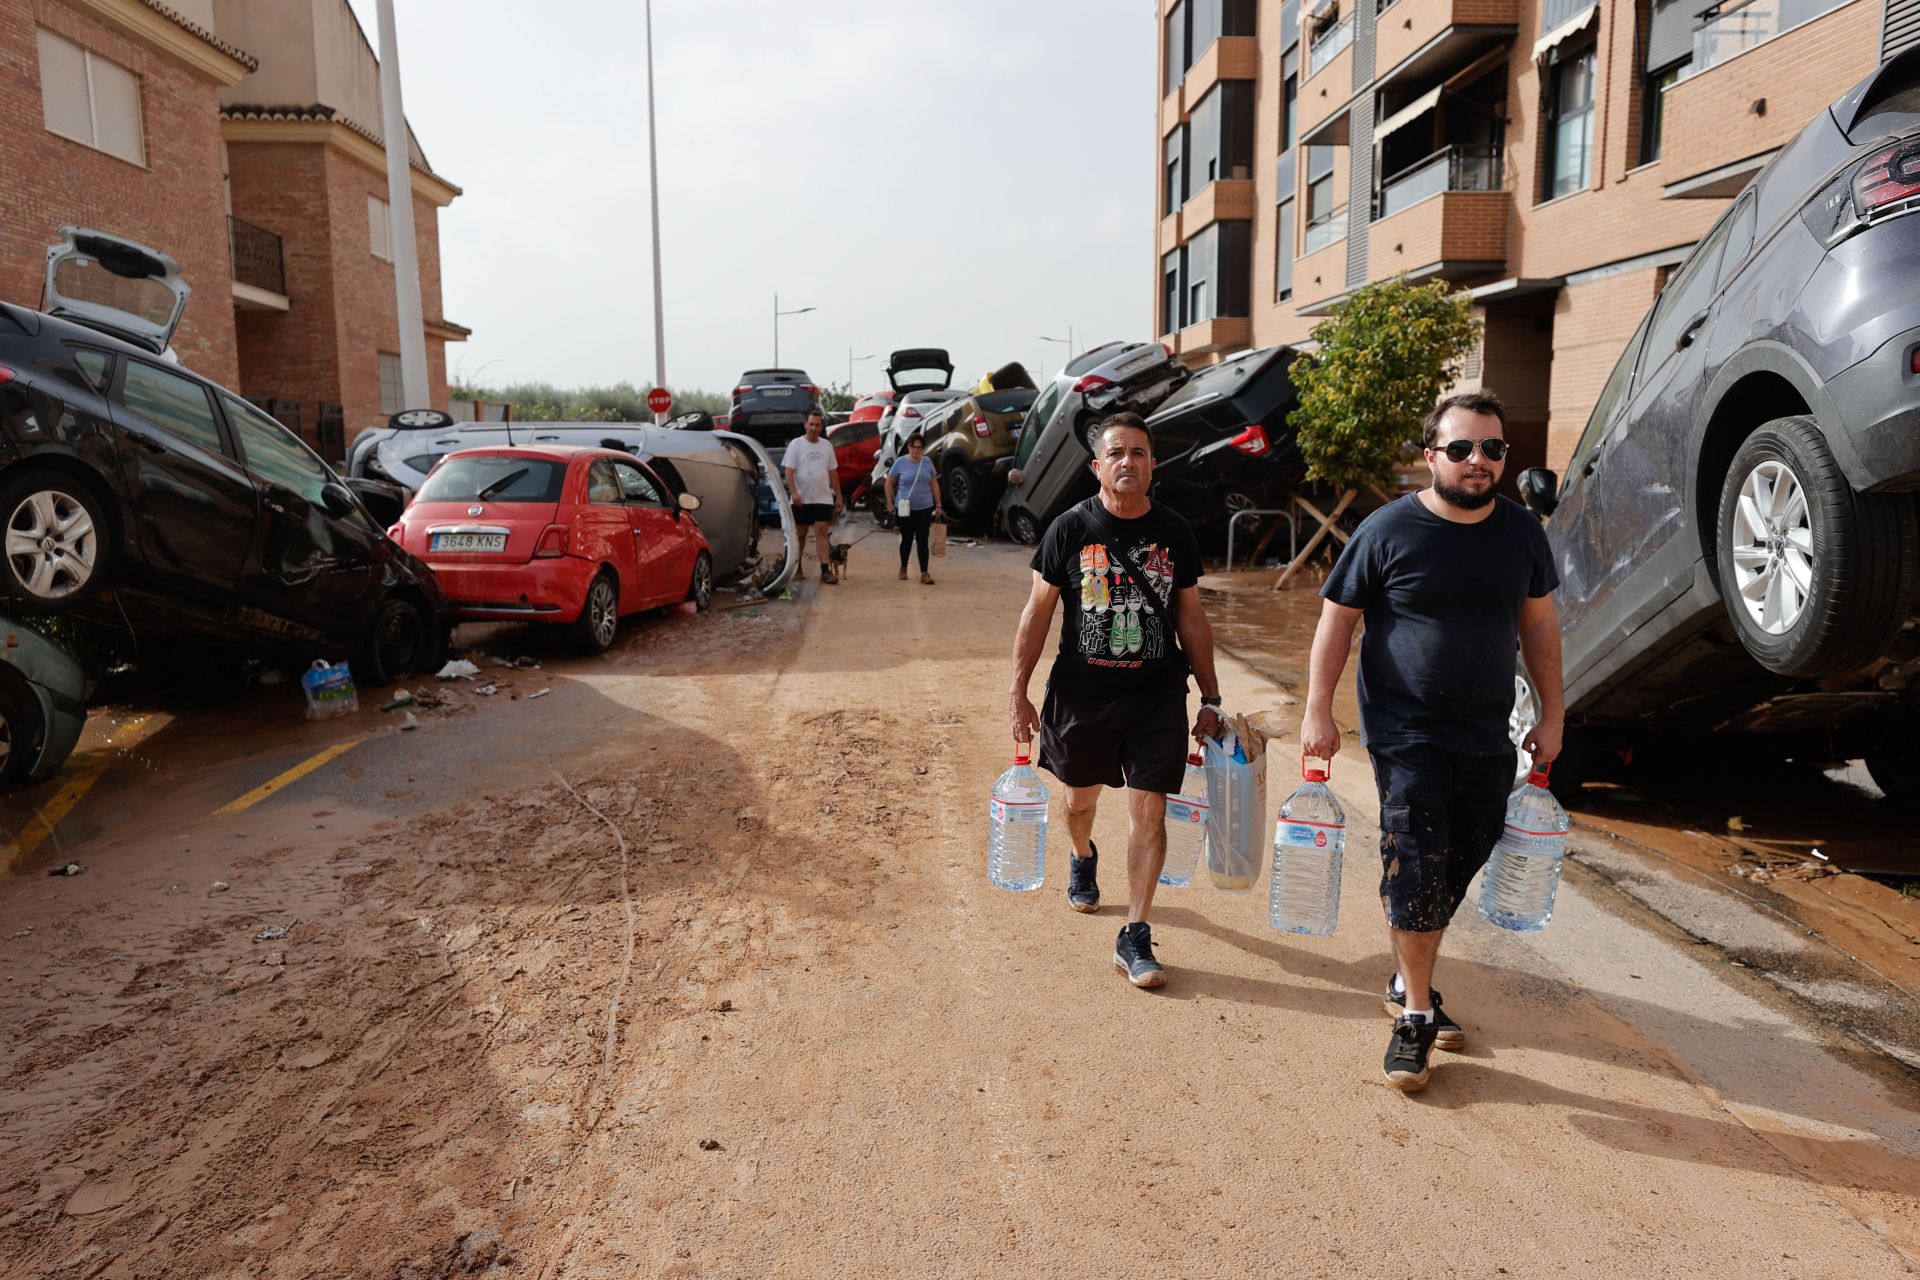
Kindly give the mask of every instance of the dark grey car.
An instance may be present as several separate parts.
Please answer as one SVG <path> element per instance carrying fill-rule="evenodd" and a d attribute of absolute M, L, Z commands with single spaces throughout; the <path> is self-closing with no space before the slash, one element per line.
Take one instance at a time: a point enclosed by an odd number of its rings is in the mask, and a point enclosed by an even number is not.
<path fill-rule="evenodd" d="M 1565 484 L 1541 469 L 1522 476 L 1521 490 L 1546 521 L 1559 572 L 1569 725 L 1587 731 L 1582 743 L 1639 730 L 1771 731 L 1793 736 L 1775 745 L 1797 759 L 1864 758 L 1888 795 L 1920 795 L 1920 633 L 1913 618 L 1920 575 L 1920 223 L 1920 79 L 1919 50 L 1895 58 L 1817 117 L 1765 167 L 1676 270 L 1615 367 L 1573 452 Z"/>

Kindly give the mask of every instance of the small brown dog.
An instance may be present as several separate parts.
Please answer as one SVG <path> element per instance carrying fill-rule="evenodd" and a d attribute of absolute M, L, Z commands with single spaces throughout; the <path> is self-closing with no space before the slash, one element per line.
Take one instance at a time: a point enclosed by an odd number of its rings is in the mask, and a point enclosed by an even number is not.
<path fill-rule="evenodd" d="M 830 563 L 837 577 L 844 581 L 848 577 L 851 543 L 830 543 Z"/>

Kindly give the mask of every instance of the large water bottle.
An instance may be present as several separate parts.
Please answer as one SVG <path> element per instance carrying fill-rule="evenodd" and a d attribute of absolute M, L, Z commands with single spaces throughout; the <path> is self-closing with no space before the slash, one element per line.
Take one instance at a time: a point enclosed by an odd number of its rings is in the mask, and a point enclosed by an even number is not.
<path fill-rule="evenodd" d="M 1327 785 L 1330 770 L 1308 768 L 1303 759 L 1303 783 L 1282 806 L 1276 823 L 1270 892 L 1270 922 L 1275 929 L 1293 933 L 1324 936 L 1333 934 L 1338 922 L 1345 821 L 1343 809 Z"/>
<path fill-rule="evenodd" d="M 1020 891 L 1039 890 L 1044 880 L 1044 851 L 1048 822 L 1048 790 L 1032 766 L 1028 752 L 1018 749 L 1012 766 L 996 780 L 991 794 L 988 874 L 991 884 L 1004 889 Z"/>
<path fill-rule="evenodd" d="M 1179 794 L 1167 796 L 1165 809 L 1166 853 L 1158 883 L 1172 887 L 1185 887 L 1190 884 L 1206 844 L 1208 819 L 1210 812 L 1202 757 L 1196 752 L 1188 756 L 1184 780 Z"/>
<path fill-rule="evenodd" d="M 1544 930 L 1550 922 L 1567 841 L 1569 817 L 1547 788 L 1550 765 L 1535 765 L 1524 784 L 1514 790 L 1507 805 L 1504 829 L 1484 871 L 1478 911 L 1490 923 L 1513 931 L 1528 932 Z"/>

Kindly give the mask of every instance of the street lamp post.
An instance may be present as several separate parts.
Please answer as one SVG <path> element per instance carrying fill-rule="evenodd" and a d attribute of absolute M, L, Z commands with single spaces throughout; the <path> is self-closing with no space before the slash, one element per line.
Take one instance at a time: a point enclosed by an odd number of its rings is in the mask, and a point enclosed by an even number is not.
<path fill-rule="evenodd" d="M 857 357 L 853 356 L 853 348 L 849 346 L 849 375 L 847 385 L 848 396 L 853 396 L 852 388 L 853 384 L 853 372 L 855 361 L 864 361 L 875 358 L 877 353 Z"/>
<path fill-rule="evenodd" d="M 817 310 L 812 306 L 782 311 L 779 307 L 778 293 L 774 293 L 773 298 L 773 330 L 774 344 L 773 367 L 779 367 L 778 348 L 779 320 L 782 316 L 801 314 Z"/>
<path fill-rule="evenodd" d="M 659 196 L 654 108 L 654 67 L 652 49 L 651 0 L 647 0 L 645 13 L 647 65 L 649 154 L 656 361 L 654 387 L 664 388 L 668 385 L 666 380 Z M 663 421 L 666 415 L 655 413 L 655 423 Z"/>
<path fill-rule="evenodd" d="M 1067 358 L 1067 362 L 1071 361 L 1073 352 L 1073 348 L 1071 338 L 1050 337 L 1045 335 L 1039 335 L 1040 340 L 1055 343 L 1059 343 L 1067 346 L 1069 353 Z M 1071 327 L 1068 332 L 1071 334 Z"/>

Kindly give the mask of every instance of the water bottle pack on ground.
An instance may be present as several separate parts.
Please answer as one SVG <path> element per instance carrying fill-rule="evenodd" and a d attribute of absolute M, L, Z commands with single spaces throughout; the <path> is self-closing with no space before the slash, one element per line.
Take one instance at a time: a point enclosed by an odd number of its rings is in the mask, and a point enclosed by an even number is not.
<path fill-rule="evenodd" d="M 1275 929 L 1294 933 L 1323 936 L 1332 934 L 1337 927 L 1345 828 L 1345 813 L 1328 786 L 1329 771 L 1308 767 L 1302 762 L 1303 783 L 1282 806 L 1275 827 L 1270 894 L 1270 922 Z"/>
<path fill-rule="evenodd" d="M 1569 818 L 1547 787 L 1550 765 L 1537 765 L 1509 798 L 1503 831 L 1483 873 L 1478 910 L 1487 921 L 1515 932 L 1543 931 L 1550 922 L 1566 848 Z"/>
<path fill-rule="evenodd" d="M 988 878 L 997 887 L 1017 891 L 1039 890 L 1044 880 L 1044 853 L 1048 822 L 1048 790 L 1031 764 L 1029 755 L 1023 751 L 1016 753 L 1013 765 L 995 781 L 990 798 L 990 828 L 988 854 Z"/>
<path fill-rule="evenodd" d="M 1206 776 L 1202 758 L 1197 752 L 1187 757 L 1187 767 L 1180 793 L 1167 796 L 1165 813 L 1166 853 L 1158 883 L 1171 887 L 1185 887 L 1191 882 L 1206 844 L 1210 809 L 1207 798 Z"/>

